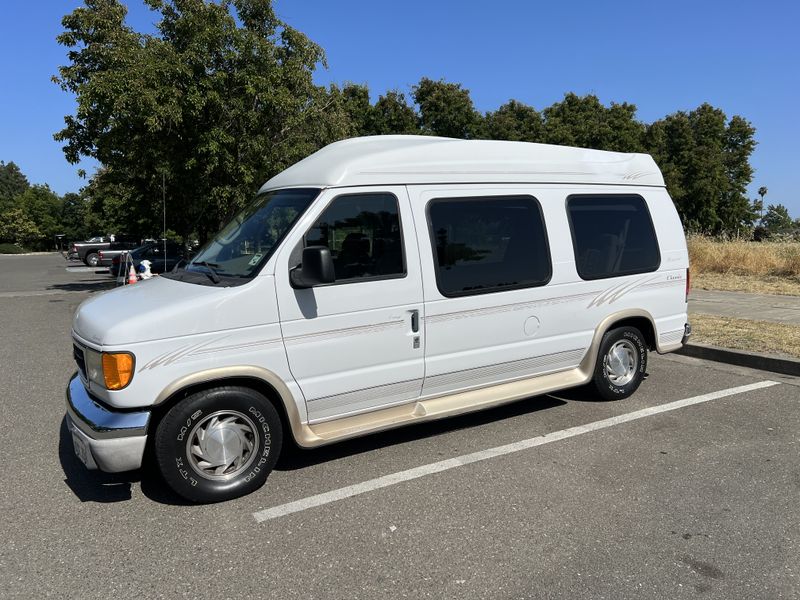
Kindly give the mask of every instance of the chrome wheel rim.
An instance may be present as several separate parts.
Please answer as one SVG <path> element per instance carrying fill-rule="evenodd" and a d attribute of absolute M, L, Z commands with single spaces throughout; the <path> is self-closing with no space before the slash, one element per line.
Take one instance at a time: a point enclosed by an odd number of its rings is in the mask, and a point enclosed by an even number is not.
<path fill-rule="evenodd" d="M 250 418 L 237 411 L 217 411 L 207 416 L 196 424 L 188 437 L 186 450 L 189 462 L 195 472 L 206 479 L 219 480 L 230 480 L 249 467 L 257 454 L 259 443 L 256 426 Z"/>
<path fill-rule="evenodd" d="M 633 343 L 627 340 L 620 340 L 612 345 L 604 359 L 604 364 L 605 372 L 609 380 L 616 386 L 623 386 L 627 384 L 634 378 L 638 365 L 638 353 Z"/>

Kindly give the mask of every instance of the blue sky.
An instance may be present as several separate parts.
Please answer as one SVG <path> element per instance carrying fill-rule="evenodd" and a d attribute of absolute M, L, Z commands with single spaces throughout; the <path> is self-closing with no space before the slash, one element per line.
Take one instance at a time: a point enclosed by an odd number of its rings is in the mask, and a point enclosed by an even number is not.
<path fill-rule="evenodd" d="M 374 96 L 392 88 L 407 92 L 422 76 L 459 82 L 469 89 L 479 111 L 492 110 L 511 98 L 542 108 L 560 99 L 565 92 L 595 93 L 604 103 L 628 101 L 637 105 L 639 119 L 649 122 L 677 110 L 689 110 L 706 101 L 732 115 L 738 113 L 754 123 L 759 144 L 751 160 L 756 170 L 750 197 L 761 184 L 769 187 L 767 202 L 785 204 L 794 217 L 800 217 L 800 33 L 800 3 L 763 1 L 579 2 L 405 0 L 393 3 L 364 0 L 279 0 L 275 7 L 282 18 L 325 48 L 329 67 L 316 73 L 319 84 L 351 82 L 368 84 Z M 78 190 L 85 182 L 77 177 L 77 166 L 68 164 L 52 134 L 63 126 L 63 116 L 74 111 L 74 101 L 49 80 L 66 60 L 66 50 L 55 43 L 61 17 L 82 3 L 76 0 L 48 0 L 44 2 L 5 2 L 0 27 L 0 52 L 5 85 L 0 92 L 0 160 L 17 162 L 33 183 L 48 183 L 59 193 Z M 130 0 L 130 22 L 139 29 L 150 29 L 155 18 L 136 0 Z"/>

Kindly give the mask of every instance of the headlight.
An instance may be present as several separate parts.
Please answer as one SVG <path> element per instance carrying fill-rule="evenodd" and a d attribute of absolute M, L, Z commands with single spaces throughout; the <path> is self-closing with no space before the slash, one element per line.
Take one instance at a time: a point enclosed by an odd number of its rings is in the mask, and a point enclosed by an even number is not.
<path fill-rule="evenodd" d="M 128 352 L 112 353 L 104 353 L 102 355 L 103 372 L 106 388 L 110 390 L 119 390 L 126 387 L 130 382 L 133 376 L 134 368 L 134 356 Z"/>
<path fill-rule="evenodd" d="M 135 363 L 134 355 L 126 352 L 102 353 L 89 349 L 85 349 L 86 374 L 90 381 L 111 390 L 119 390 L 125 388 L 130 382 L 133 376 Z"/>
<path fill-rule="evenodd" d="M 101 386 L 105 386 L 102 369 L 102 362 L 101 353 L 87 348 L 84 353 L 86 366 L 86 374 L 88 379 L 92 382 Z"/>

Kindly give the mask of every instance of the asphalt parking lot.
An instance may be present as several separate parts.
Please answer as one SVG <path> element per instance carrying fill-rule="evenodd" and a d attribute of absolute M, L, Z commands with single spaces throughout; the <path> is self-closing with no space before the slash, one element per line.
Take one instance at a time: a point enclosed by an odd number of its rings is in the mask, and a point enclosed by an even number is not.
<path fill-rule="evenodd" d="M 534 398 L 486 412 L 372 436 L 313 451 L 292 451 L 283 457 L 264 488 L 247 497 L 218 505 L 192 506 L 171 495 L 152 471 L 113 475 L 86 471 L 75 457 L 63 422 L 64 388 L 74 369 L 69 332 L 72 314 L 83 299 L 110 285 L 110 277 L 89 271 L 66 272 L 63 258 L 52 256 L 0 257 L 0 384 L 4 421 L 0 445 L 5 465 L 0 496 L 0 597 L 333 598 L 800 598 L 800 379 L 677 356 L 651 356 L 648 378 L 634 397 L 622 402 L 598 402 L 581 390 Z M 442 463 L 448 468 L 421 468 Z"/>

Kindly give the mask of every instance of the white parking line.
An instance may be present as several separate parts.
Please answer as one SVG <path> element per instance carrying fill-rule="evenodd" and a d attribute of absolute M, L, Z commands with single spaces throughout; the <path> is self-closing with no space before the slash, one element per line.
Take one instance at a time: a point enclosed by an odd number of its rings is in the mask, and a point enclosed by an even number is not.
<path fill-rule="evenodd" d="M 98 273 L 108 273 L 110 268 L 101 266 L 96 267 L 80 266 L 68 266 L 64 269 L 70 273 L 85 273 L 89 272 Z"/>
<path fill-rule="evenodd" d="M 398 472 L 270 508 L 255 512 L 253 516 L 257 522 L 262 522 L 408 481 L 473 463 L 509 454 L 636 420 L 685 407 L 721 398 L 778 385 L 776 381 L 766 380 L 755 383 L 722 390 L 639 410 L 609 418 L 484 450 Z"/>

